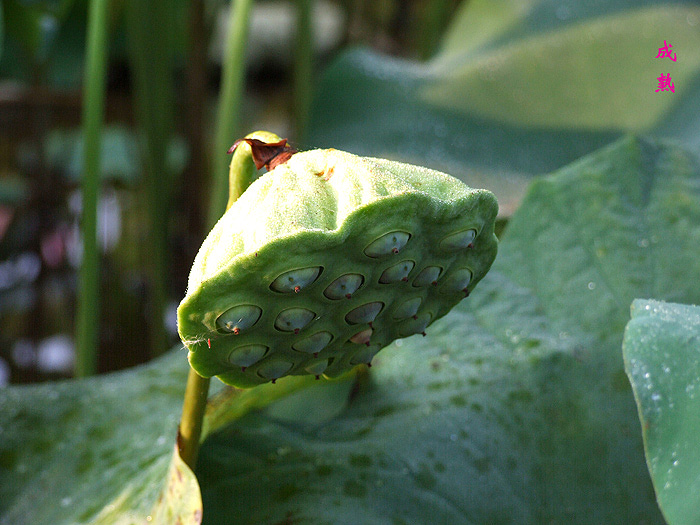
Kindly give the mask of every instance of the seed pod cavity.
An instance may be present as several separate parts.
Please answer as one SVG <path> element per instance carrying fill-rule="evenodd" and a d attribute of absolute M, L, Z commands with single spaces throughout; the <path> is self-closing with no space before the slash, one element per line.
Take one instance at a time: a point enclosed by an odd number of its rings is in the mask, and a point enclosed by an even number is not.
<path fill-rule="evenodd" d="M 407 281 L 410 273 L 415 266 L 415 262 L 410 260 L 406 260 L 387 268 L 382 274 L 379 279 L 379 283 L 386 284 L 395 283 L 401 281 Z"/>
<path fill-rule="evenodd" d="M 370 338 L 373 332 L 372 328 L 369 328 L 355 334 L 350 338 L 350 342 L 357 344 L 362 344 L 369 345 Z"/>
<path fill-rule="evenodd" d="M 229 354 L 228 361 L 231 364 L 242 367 L 248 367 L 258 362 L 265 356 L 269 349 L 268 347 L 264 345 L 253 344 L 239 347 L 235 349 Z"/>
<path fill-rule="evenodd" d="M 365 364 L 369 365 L 374 357 L 379 351 L 381 349 L 381 345 L 377 344 L 375 344 L 359 349 L 350 359 L 350 365 L 356 365 Z"/>
<path fill-rule="evenodd" d="M 432 316 L 429 312 L 425 312 L 413 318 L 407 319 L 400 323 L 398 332 L 400 336 L 405 337 L 419 333 L 423 333 L 429 324 Z"/>
<path fill-rule="evenodd" d="M 288 271 L 280 275 L 271 283 L 270 287 L 273 291 L 281 293 L 289 293 L 298 292 L 315 282 L 323 269 L 319 266 Z"/>
<path fill-rule="evenodd" d="M 321 331 L 292 344 L 292 348 L 297 351 L 310 354 L 316 354 L 322 350 L 330 343 L 334 336 L 328 331 Z"/>
<path fill-rule="evenodd" d="M 291 370 L 293 363 L 282 359 L 275 359 L 262 364 L 257 368 L 257 374 L 264 379 L 271 380 L 273 381 L 281 377 Z"/>
<path fill-rule="evenodd" d="M 323 292 L 328 299 L 336 300 L 344 298 L 350 298 L 354 292 L 356 292 L 364 282 L 364 277 L 359 274 L 345 274 L 334 280 Z"/>
<path fill-rule="evenodd" d="M 470 247 L 476 236 L 476 230 L 470 229 L 451 234 L 443 238 L 440 243 L 440 248 L 445 251 L 452 251 L 464 249 Z"/>
<path fill-rule="evenodd" d="M 282 311 L 277 317 L 274 325 L 276 329 L 285 332 L 292 332 L 297 333 L 311 322 L 317 316 L 313 311 L 303 308 L 289 308 Z"/>
<path fill-rule="evenodd" d="M 224 333 L 232 333 L 236 334 L 253 326 L 259 319 L 262 313 L 261 309 L 254 305 L 239 305 L 231 308 L 226 311 L 219 316 L 216 322 L 217 327 Z"/>
<path fill-rule="evenodd" d="M 319 376 L 328 368 L 330 361 L 329 359 L 319 359 L 317 360 L 311 361 L 303 368 L 306 372 L 312 375 Z"/>
<path fill-rule="evenodd" d="M 428 266 L 422 270 L 416 277 L 413 282 L 413 287 L 423 287 L 431 285 L 436 285 L 439 278 L 442 272 L 442 268 L 437 266 Z"/>
<path fill-rule="evenodd" d="M 378 258 L 393 254 L 397 254 L 407 243 L 410 237 L 410 234 L 402 231 L 394 231 L 383 235 L 372 242 L 364 249 L 364 254 L 372 258 Z"/>
<path fill-rule="evenodd" d="M 466 267 L 455 271 L 449 276 L 441 290 L 444 293 L 453 293 L 465 291 L 470 283 L 472 278 L 472 271 Z"/>
<path fill-rule="evenodd" d="M 416 297 L 405 301 L 402 303 L 395 309 L 393 314 L 393 318 L 397 320 L 404 319 L 415 316 L 423 300 L 419 297 Z"/>
<path fill-rule="evenodd" d="M 346 322 L 350 324 L 359 324 L 370 323 L 374 321 L 383 308 L 384 304 L 381 302 L 371 302 L 360 306 L 350 311 L 345 317 Z"/>

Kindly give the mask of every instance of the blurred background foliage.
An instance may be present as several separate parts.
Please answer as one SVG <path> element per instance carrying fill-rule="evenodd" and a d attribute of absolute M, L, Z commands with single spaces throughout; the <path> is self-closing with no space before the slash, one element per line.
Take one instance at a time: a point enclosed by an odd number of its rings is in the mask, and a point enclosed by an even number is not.
<path fill-rule="evenodd" d="M 115 0 L 107 3 L 107 66 L 104 128 L 102 133 L 97 227 L 100 265 L 99 302 L 97 371 L 106 372 L 144 362 L 178 342 L 174 310 L 184 293 L 189 266 L 207 230 L 210 203 L 217 100 L 221 86 L 230 3 L 222 0 Z M 89 2 L 85 0 L 0 0 L 0 384 L 37 381 L 72 376 L 74 371 L 78 271 L 83 255 L 80 229 L 81 203 L 80 185 L 84 163 L 81 112 Z M 433 54 L 460 1 L 429 1 L 359 0 L 303 2 L 263 1 L 252 2 L 245 58 L 244 92 L 228 143 L 253 129 L 271 129 L 302 149 L 315 146 L 302 136 L 318 74 L 340 49 L 360 45 L 394 56 L 420 61 Z"/>

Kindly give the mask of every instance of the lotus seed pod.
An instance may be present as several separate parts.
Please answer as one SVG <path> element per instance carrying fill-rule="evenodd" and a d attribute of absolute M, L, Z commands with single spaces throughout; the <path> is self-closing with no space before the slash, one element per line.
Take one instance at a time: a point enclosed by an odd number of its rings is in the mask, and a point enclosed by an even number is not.
<path fill-rule="evenodd" d="M 497 241 L 493 231 L 498 205 L 489 191 L 471 189 L 455 178 L 429 169 L 391 161 L 357 156 L 335 150 L 315 150 L 293 154 L 253 182 L 217 223 L 204 242 L 194 262 L 188 283 L 188 291 L 178 310 L 178 328 L 193 369 L 204 377 L 217 376 L 227 383 L 244 388 L 296 374 L 335 377 L 360 364 L 369 364 L 379 350 L 398 338 L 420 334 L 462 300 L 486 274 L 496 256 Z"/>

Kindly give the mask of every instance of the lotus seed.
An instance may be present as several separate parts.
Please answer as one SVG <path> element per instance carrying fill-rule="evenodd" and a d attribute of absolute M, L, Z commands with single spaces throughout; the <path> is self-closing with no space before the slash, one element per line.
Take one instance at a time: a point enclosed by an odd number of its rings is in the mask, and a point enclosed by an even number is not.
<path fill-rule="evenodd" d="M 269 287 L 274 291 L 284 293 L 298 292 L 314 282 L 320 274 L 322 269 L 321 267 L 309 267 L 290 271 L 282 274 L 275 279 Z"/>
<path fill-rule="evenodd" d="M 411 317 L 415 316 L 419 308 L 422 301 L 421 297 L 415 297 L 417 298 L 410 299 L 404 302 L 395 309 L 393 317 L 397 320 L 405 319 Z"/>
<path fill-rule="evenodd" d="M 407 260 L 391 266 L 384 271 L 380 277 L 379 282 L 383 284 L 387 284 L 402 281 L 407 281 L 409 274 L 416 264 L 413 261 Z"/>
<path fill-rule="evenodd" d="M 293 367 L 293 363 L 283 360 L 274 360 L 263 364 L 257 370 L 258 375 L 265 379 L 272 380 L 273 383 L 278 378 L 284 375 Z"/>
<path fill-rule="evenodd" d="M 447 251 L 451 251 L 463 249 L 471 247 L 472 243 L 476 236 L 476 230 L 471 229 L 447 235 L 440 243 L 440 249 Z"/>
<path fill-rule="evenodd" d="M 427 312 L 401 322 L 399 326 L 399 334 L 404 337 L 419 333 L 423 333 L 430 322 L 432 315 Z"/>
<path fill-rule="evenodd" d="M 371 366 L 371 362 L 375 355 L 380 351 L 381 345 L 376 344 L 363 348 L 357 351 L 350 360 L 350 365 L 368 364 L 366 365 Z"/>
<path fill-rule="evenodd" d="M 371 323 L 381 311 L 384 305 L 382 302 L 371 302 L 358 307 L 352 310 L 345 316 L 345 320 L 350 324 L 358 324 Z"/>
<path fill-rule="evenodd" d="M 329 359 L 322 359 L 320 360 L 312 361 L 311 363 L 306 365 L 303 369 L 309 373 L 309 374 L 314 375 L 318 378 L 321 374 L 325 371 L 329 364 Z"/>
<path fill-rule="evenodd" d="M 300 341 L 294 343 L 292 347 L 294 350 L 305 353 L 316 354 L 325 348 L 330 343 L 333 338 L 332 334 L 326 331 L 322 331 L 305 338 Z"/>
<path fill-rule="evenodd" d="M 373 328 L 369 328 L 357 333 L 350 338 L 350 342 L 358 344 L 362 344 L 369 345 L 370 338 L 373 332 Z"/>
<path fill-rule="evenodd" d="M 472 278 L 472 271 L 466 268 L 464 268 L 456 271 L 450 276 L 442 290 L 443 293 L 451 293 L 465 291 L 470 283 Z"/>
<path fill-rule="evenodd" d="M 274 325 L 278 330 L 286 332 L 293 332 L 296 334 L 307 325 L 315 318 L 316 314 L 308 309 L 302 308 L 288 308 L 290 309 L 283 310 L 277 317 Z"/>
<path fill-rule="evenodd" d="M 372 242 L 365 248 L 364 252 L 368 257 L 377 258 L 392 254 L 390 253 L 397 254 L 406 244 L 411 236 L 407 232 L 396 231 L 385 234 Z"/>
<path fill-rule="evenodd" d="M 324 290 L 324 294 L 327 298 L 335 300 L 344 298 L 351 298 L 352 294 L 361 286 L 364 280 L 363 276 L 359 274 L 345 274 L 335 280 Z"/>
<path fill-rule="evenodd" d="M 442 268 L 437 266 L 428 266 L 421 271 L 413 281 L 413 287 L 423 287 L 431 285 L 436 285 L 439 278 L 442 272 Z"/>
<path fill-rule="evenodd" d="M 263 312 L 259 307 L 252 305 L 239 305 L 231 308 L 220 315 L 215 323 L 219 329 L 236 334 L 236 335 L 241 331 L 251 327 L 257 322 Z"/>
<path fill-rule="evenodd" d="M 233 350 L 229 355 L 228 362 L 234 365 L 242 367 L 247 367 L 252 365 L 264 357 L 269 349 L 267 346 L 254 344 L 240 347 Z"/>

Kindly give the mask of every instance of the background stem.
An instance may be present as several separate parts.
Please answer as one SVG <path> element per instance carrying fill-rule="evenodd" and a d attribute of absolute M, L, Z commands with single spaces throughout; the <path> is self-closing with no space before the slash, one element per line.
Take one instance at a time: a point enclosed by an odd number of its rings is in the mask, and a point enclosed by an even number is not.
<path fill-rule="evenodd" d="M 82 220 L 83 254 L 79 277 L 79 288 L 77 310 L 76 349 L 76 361 L 75 376 L 82 377 L 94 374 L 97 367 L 97 355 L 99 332 L 99 256 L 97 244 L 97 208 L 100 177 L 100 161 L 101 135 L 104 111 L 107 47 L 107 14 L 108 0 L 90 0 L 87 34 L 87 53 L 84 86 L 83 116 L 84 164 L 82 182 Z"/>
<path fill-rule="evenodd" d="M 294 126 L 297 140 L 300 141 L 304 139 L 312 97 L 314 42 L 314 35 L 312 21 L 312 10 L 313 4 L 312 0 L 297 0 L 297 17 L 295 41 L 294 66 Z"/>
<path fill-rule="evenodd" d="M 210 208 L 207 223 L 207 228 L 211 228 L 224 212 L 227 197 L 226 186 L 228 181 L 227 170 L 229 159 L 227 151 L 235 139 L 239 122 L 241 101 L 244 87 L 246 45 L 249 27 L 249 20 L 252 0 L 235 0 L 231 2 L 229 25 L 229 31 L 222 68 L 222 82 L 218 108 L 212 167 L 212 184 Z"/>
<path fill-rule="evenodd" d="M 144 160 L 144 178 L 145 192 L 141 192 L 142 205 L 146 210 L 148 218 L 148 235 L 147 252 L 144 257 L 148 275 L 148 294 L 147 311 L 149 334 L 150 358 L 157 357 L 169 347 L 164 322 L 164 313 L 167 300 L 167 285 L 169 281 L 168 248 L 170 208 L 174 175 L 167 161 L 167 152 L 172 140 L 175 119 L 172 68 L 172 34 L 175 23 L 170 0 L 129 0 L 126 5 L 126 14 L 129 57 L 135 103 L 135 114 L 139 129 L 140 145 Z"/>

